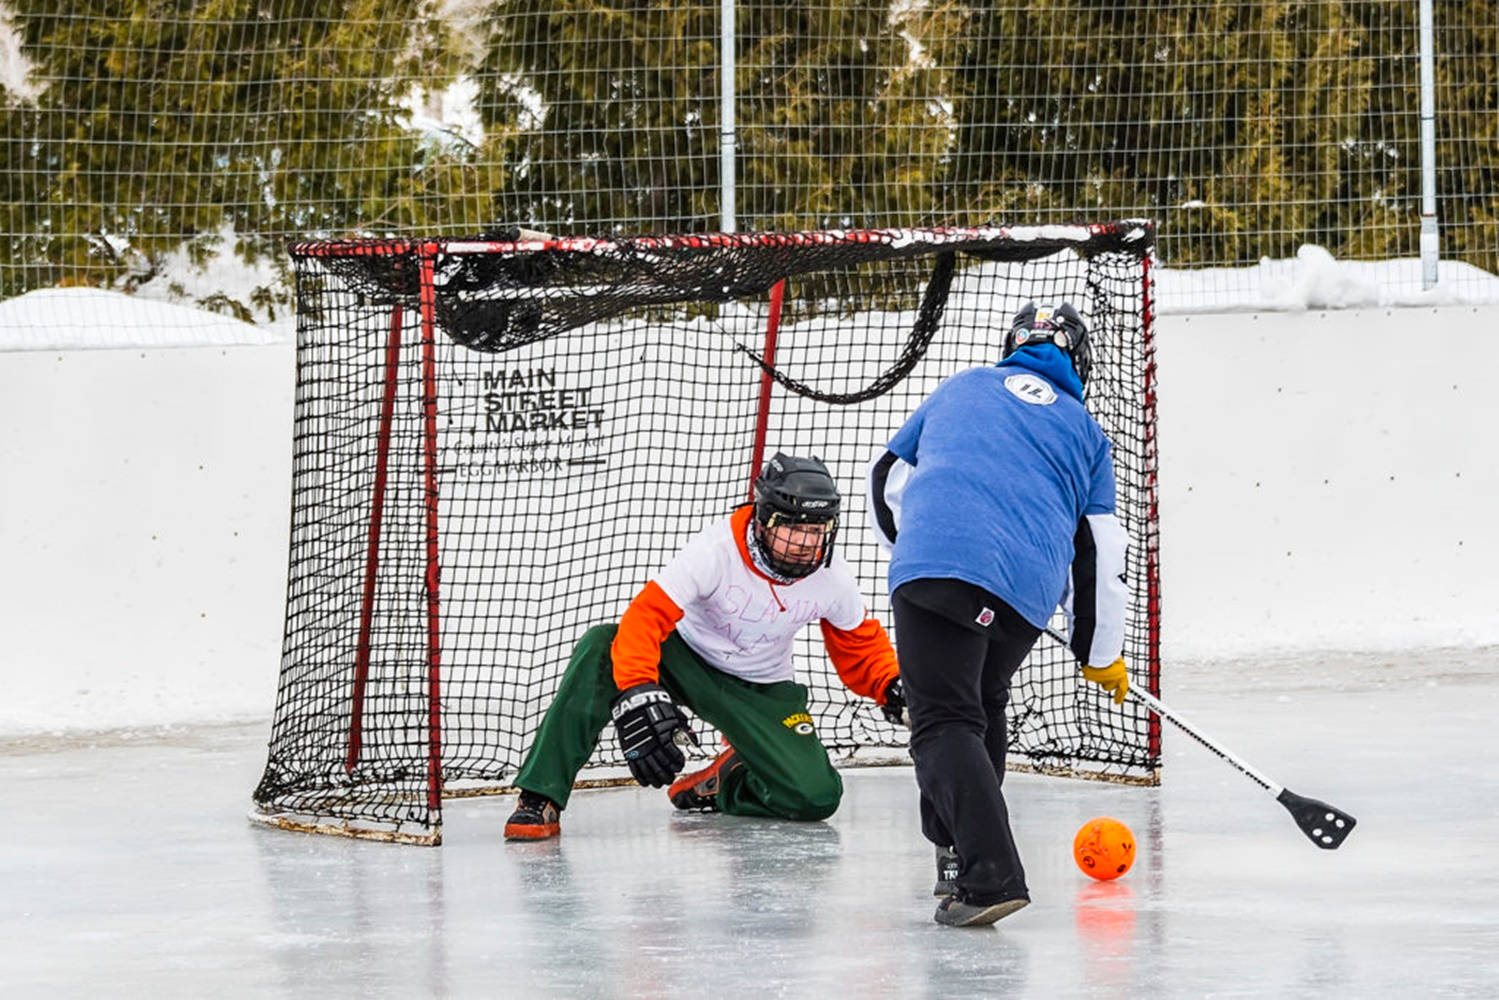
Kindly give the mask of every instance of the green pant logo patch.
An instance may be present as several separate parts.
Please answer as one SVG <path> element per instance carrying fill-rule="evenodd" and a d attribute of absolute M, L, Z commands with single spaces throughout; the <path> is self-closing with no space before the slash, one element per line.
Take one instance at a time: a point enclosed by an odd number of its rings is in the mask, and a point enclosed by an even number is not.
<path fill-rule="evenodd" d="M 783 725 L 801 735 L 811 735 L 814 731 L 813 721 L 810 715 L 804 712 L 794 714 L 781 721 Z"/>

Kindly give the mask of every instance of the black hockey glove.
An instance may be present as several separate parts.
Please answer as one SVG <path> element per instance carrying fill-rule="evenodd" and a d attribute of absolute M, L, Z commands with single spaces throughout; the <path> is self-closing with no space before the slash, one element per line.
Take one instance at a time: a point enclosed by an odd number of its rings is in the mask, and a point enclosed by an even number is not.
<path fill-rule="evenodd" d="M 620 747 L 633 777 L 642 785 L 660 787 L 669 784 L 684 767 L 686 759 L 673 738 L 680 729 L 690 738 L 686 718 L 673 702 L 668 692 L 656 683 L 644 683 L 631 686 L 617 695 L 611 704 L 611 716 L 614 722 Z"/>
<path fill-rule="evenodd" d="M 903 725 L 909 728 L 910 724 L 909 714 L 904 696 L 900 678 L 896 677 L 887 687 L 885 693 L 885 703 L 880 707 L 884 715 L 892 725 Z"/>

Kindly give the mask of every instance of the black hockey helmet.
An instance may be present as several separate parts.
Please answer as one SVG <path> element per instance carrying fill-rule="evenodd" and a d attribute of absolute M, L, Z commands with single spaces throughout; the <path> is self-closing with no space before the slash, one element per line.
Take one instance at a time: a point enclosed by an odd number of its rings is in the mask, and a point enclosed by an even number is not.
<path fill-rule="evenodd" d="M 1091 346 L 1086 325 L 1076 309 L 1068 302 L 1039 306 L 1034 302 L 1028 302 L 1015 316 L 1004 342 L 1002 358 L 1007 358 L 1021 347 L 1030 344 L 1051 343 L 1067 354 L 1081 382 L 1086 386 L 1091 369 Z"/>
<path fill-rule="evenodd" d="M 789 456 L 778 452 L 772 457 L 754 483 L 754 502 L 753 535 L 761 557 L 776 574 L 792 579 L 805 577 L 831 561 L 841 508 L 841 497 L 835 480 L 820 459 Z M 794 562 L 779 557 L 771 551 L 767 537 L 768 529 L 785 524 L 826 524 L 821 548 L 812 559 Z"/>

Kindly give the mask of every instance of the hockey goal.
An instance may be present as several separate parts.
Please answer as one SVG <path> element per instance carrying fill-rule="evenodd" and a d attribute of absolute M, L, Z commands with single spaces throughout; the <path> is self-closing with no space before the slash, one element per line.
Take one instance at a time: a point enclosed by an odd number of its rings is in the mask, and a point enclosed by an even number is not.
<path fill-rule="evenodd" d="M 615 620 L 636 591 L 695 532 L 746 499 L 753 474 L 773 450 L 821 456 L 848 497 L 838 548 L 856 570 L 872 612 L 890 624 L 883 559 L 865 526 L 864 466 L 923 397 L 947 374 L 996 360 L 1009 317 L 1028 300 L 1070 299 L 1084 312 L 1095 340 L 1087 404 L 1115 444 L 1121 519 L 1133 539 L 1128 570 L 1134 605 L 1125 648 L 1138 682 L 1158 691 L 1158 619 L 1151 224 L 1131 221 L 1090 225 L 767 233 L 608 239 L 504 239 L 318 242 L 295 245 L 298 332 L 291 540 L 284 651 L 267 765 L 251 817 L 280 827 L 438 844 L 443 795 L 504 787 L 519 765 L 577 639 L 589 625 Z M 1132 702 L 1117 706 L 1080 682 L 1075 662 L 1059 643 L 1044 636 L 1018 678 L 1012 702 L 1012 761 L 1031 770 L 1154 783 L 1159 765 L 1158 722 Z M 853 760 L 905 742 L 872 705 L 842 688 L 809 628 L 797 647 L 799 678 L 809 686 L 819 734 L 836 758 Z M 607 733 L 589 767 L 619 764 Z"/>

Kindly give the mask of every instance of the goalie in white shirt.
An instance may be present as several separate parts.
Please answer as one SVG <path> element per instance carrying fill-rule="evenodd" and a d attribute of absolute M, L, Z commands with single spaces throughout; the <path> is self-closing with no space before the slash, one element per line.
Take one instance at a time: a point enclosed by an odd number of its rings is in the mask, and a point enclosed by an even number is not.
<path fill-rule="evenodd" d="M 605 726 L 612 720 L 626 761 L 638 783 L 655 787 L 667 785 L 675 807 L 798 820 L 821 820 L 836 811 L 843 786 L 816 734 L 807 706 L 807 689 L 794 680 L 792 650 L 795 635 L 806 625 L 818 621 L 829 656 L 847 688 L 878 703 L 891 721 L 900 721 L 904 708 L 895 654 L 881 624 L 869 615 L 848 564 L 834 550 L 842 501 L 835 482 L 821 460 L 775 455 L 755 482 L 755 500 L 698 533 L 635 597 L 617 625 L 597 625 L 582 635 L 515 783 L 522 792 L 504 831 L 507 839 L 532 840 L 556 836 L 576 775 L 590 757 Z M 676 738 L 688 728 L 678 702 L 721 731 L 729 746 L 705 769 L 677 778 L 686 762 Z"/>

